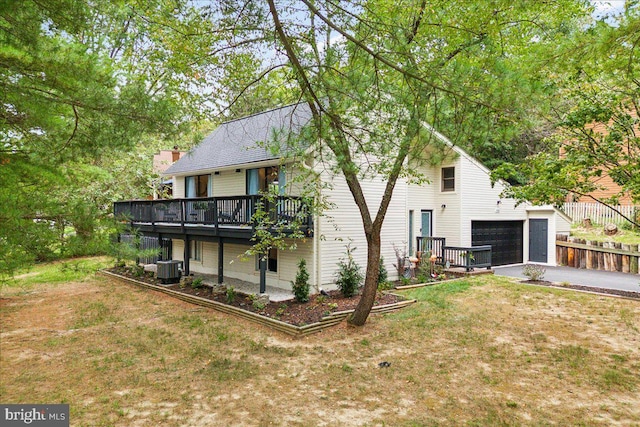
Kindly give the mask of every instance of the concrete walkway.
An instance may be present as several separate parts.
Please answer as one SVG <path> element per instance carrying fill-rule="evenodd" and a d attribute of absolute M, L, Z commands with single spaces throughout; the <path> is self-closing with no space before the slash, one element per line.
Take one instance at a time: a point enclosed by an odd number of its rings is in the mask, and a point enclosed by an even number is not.
<path fill-rule="evenodd" d="M 225 277 L 223 284 L 228 287 L 232 287 L 237 291 L 248 295 L 255 294 L 259 294 L 259 284 L 252 283 L 233 278 Z M 266 294 L 269 295 L 269 300 L 273 302 L 279 302 L 289 300 L 294 298 L 293 294 L 291 291 L 266 285 Z M 214 286 L 218 284 L 217 275 L 194 273 L 194 277 L 202 277 L 204 283 Z"/>
<path fill-rule="evenodd" d="M 543 266 L 546 270 L 543 280 L 560 283 L 566 283 L 577 285 L 587 286 L 636 292 L 640 293 L 640 275 L 627 273 L 580 269 L 568 267 L 561 267 Z M 528 278 L 522 273 L 523 265 L 512 265 L 493 267 L 494 274 L 498 275 L 523 279 Z"/>

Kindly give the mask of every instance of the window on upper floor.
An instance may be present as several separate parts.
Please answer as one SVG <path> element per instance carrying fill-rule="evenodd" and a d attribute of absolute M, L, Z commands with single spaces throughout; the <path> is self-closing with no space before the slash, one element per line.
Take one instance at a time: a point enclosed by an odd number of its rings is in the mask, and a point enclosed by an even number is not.
<path fill-rule="evenodd" d="M 247 183 L 246 187 L 247 191 L 247 195 L 256 195 L 264 192 L 269 189 L 273 188 L 277 190 L 280 194 L 284 194 L 285 182 L 285 177 L 284 168 L 275 167 L 256 168 L 254 169 L 248 169 L 246 175 L 247 179 Z"/>
<path fill-rule="evenodd" d="M 207 197 L 211 196 L 211 174 L 201 175 L 189 176 L 185 177 L 185 198 Z"/>
<path fill-rule="evenodd" d="M 441 192 L 451 192 L 455 191 L 455 167 L 445 167 L 441 169 Z"/>

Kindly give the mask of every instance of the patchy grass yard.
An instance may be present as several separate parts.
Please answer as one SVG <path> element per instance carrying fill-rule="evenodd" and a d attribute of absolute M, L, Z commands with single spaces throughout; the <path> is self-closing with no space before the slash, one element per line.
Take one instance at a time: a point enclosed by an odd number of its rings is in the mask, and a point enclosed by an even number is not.
<path fill-rule="evenodd" d="M 404 292 L 419 302 L 394 314 L 372 317 L 361 330 L 342 326 L 298 340 L 236 318 L 94 275 L 64 282 L 3 286 L 0 302 L 0 400 L 4 403 L 70 403 L 72 426 L 327 425 L 383 425 L 406 426 L 439 425 L 544 425 L 627 426 L 640 425 L 640 303 L 633 301 L 516 284 L 505 278 L 486 276 Z M 378 367 L 383 360 L 391 366 Z"/>

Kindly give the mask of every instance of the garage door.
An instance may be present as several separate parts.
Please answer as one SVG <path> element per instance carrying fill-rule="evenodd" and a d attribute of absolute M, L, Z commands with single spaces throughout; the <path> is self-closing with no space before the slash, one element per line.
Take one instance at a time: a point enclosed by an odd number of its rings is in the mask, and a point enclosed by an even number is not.
<path fill-rule="evenodd" d="M 472 246 L 487 245 L 492 245 L 492 266 L 523 263 L 523 221 L 472 221 Z"/>

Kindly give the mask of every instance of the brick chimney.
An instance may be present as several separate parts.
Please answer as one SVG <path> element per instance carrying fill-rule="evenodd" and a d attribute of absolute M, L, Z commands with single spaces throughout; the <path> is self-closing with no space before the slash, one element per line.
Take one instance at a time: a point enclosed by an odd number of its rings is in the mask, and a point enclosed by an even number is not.
<path fill-rule="evenodd" d="M 173 147 L 172 156 L 172 162 L 175 162 L 180 159 L 180 152 L 177 145 Z"/>

